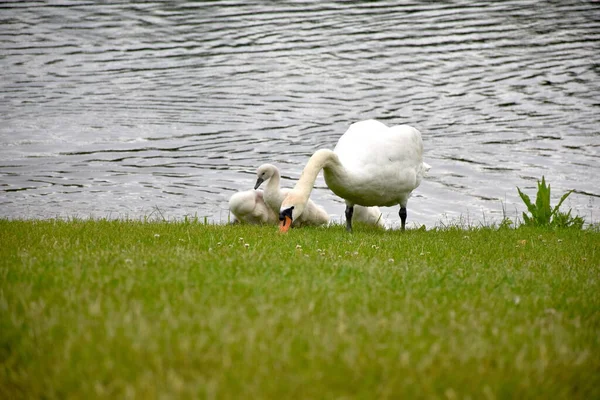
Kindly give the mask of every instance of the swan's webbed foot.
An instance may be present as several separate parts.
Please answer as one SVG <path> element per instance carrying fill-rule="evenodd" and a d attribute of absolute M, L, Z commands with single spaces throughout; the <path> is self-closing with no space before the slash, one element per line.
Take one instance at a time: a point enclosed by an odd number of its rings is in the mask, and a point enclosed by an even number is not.
<path fill-rule="evenodd" d="M 352 219 L 354 210 L 354 206 L 348 206 L 347 204 L 345 212 L 346 222 L 346 230 L 351 233 L 352 231 Z"/>
<path fill-rule="evenodd" d="M 405 228 L 407 216 L 407 211 L 406 207 L 402 206 L 401 207 L 399 213 L 399 214 L 401 221 L 401 230 L 405 232 Z"/>

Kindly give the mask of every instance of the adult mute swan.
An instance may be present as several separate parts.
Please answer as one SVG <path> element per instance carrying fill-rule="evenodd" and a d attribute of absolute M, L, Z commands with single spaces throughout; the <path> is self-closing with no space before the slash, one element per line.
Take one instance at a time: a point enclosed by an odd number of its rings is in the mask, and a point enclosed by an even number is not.
<path fill-rule="evenodd" d="M 278 216 L 276 212 L 269 207 L 267 205 L 264 200 L 262 191 L 252 190 L 237 192 L 232 195 L 229 201 L 229 208 L 234 216 L 234 222 L 254 224 L 278 224 Z"/>
<path fill-rule="evenodd" d="M 423 177 L 430 166 L 423 162 L 423 147 L 421 133 L 416 129 L 407 125 L 388 127 L 382 123 L 371 119 L 353 123 L 340 138 L 333 151 L 325 149 L 318 150 L 311 156 L 295 186 L 283 200 L 280 209 L 280 232 L 287 232 L 292 222 L 302 215 L 319 172 L 323 169 L 325 181 L 331 190 L 346 201 L 346 229 L 352 232 L 352 221 L 355 205 L 370 206 L 387 206 L 400 205 L 401 230 L 405 230 L 407 215 L 407 201 L 412 191 L 418 187 Z"/>
<path fill-rule="evenodd" d="M 280 189 L 280 173 L 278 168 L 271 164 L 263 164 L 257 170 L 257 180 L 254 188 L 257 189 L 262 183 L 266 181 L 263 197 L 267 206 L 272 209 L 274 214 L 278 215 L 281 205 L 283 199 L 291 189 Z M 308 199 L 305 206 L 304 212 L 294 220 L 294 227 L 299 227 L 309 225 L 319 225 L 328 224 L 330 217 L 323 207 L 317 205 L 312 200 Z"/>

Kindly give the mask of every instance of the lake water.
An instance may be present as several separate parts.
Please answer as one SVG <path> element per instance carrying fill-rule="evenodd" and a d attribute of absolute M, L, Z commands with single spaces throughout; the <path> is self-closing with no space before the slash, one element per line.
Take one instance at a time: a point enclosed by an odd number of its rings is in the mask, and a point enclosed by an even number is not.
<path fill-rule="evenodd" d="M 331 148 L 352 122 L 373 117 L 389 125 L 410 123 L 423 133 L 426 160 L 433 168 L 408 203 L 408 223 L 431 226 L 460 219 L 474 223 L 501 220 L 503 205 L 512 219 L 524 209 L 515 189 L 517 185 L 533 196 L 537 179 L 544 175 L 552 186 L 554 203 L 567 189 L 576 189 L 564 205 L 591 222 L 600 218 L 600 2 L 562 1 L 444 2 L 406 2 L 232 1 L 120 2 L 0 2 L 0 218 L 104 217 L 118 218 L 206 216 L 209 221 L 228 222 L 227 200 L 234 192 L 253 188 L 256 167 L 267 161 L 281 168 L 284 186 L 292 187 L 309 156 L 318 148 Z M 343 202 L 329 191 L 320 176 L 312 198 L 339 220 L 344 210 Z M 399 226 L 398 208 L 382 209 L 392 226 Z"/>

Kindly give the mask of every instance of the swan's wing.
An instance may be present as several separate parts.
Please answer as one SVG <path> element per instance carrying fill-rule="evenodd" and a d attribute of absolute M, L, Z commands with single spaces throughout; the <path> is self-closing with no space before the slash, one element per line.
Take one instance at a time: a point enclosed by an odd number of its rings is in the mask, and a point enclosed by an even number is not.
<path fill-rule="evenodd" d="M 255 208 L 253 214 L 257 220 L 261 223 L 270 224 L 278 224 L 279 220 L 279 214 L 274 211 L 265 203 L 264 198 L 264 193 L 261 191 L 256 191 L 256 201 Z"/>
<path fill-rule="evenodd" d="M 269 208 L 264 201 L 262 191 L 254 190 L 249 190 L 247 191 L 238 192 L 231 196 L 229 203 L 229 209 L 239 221 L 254 224 L 261 224 L 265 223 L 270 224 L 276 224 L 278 221 L 278 215 Z"/>
<path fill-rule="evenodd" d="M 423 148 L 421 134 L 417 129 L 407 125 L 394 126 L 389 128 L 383 124 L 372 120 L 368 120 L 353 124 L 339 140 L 334 150 L 343 165 L 351 170 L 377 169 L 384 168 L 404 168 L 411 167 L 415 168 L 422 163 Z"/>
<path fill-rule="evenodd" d="M 330 216 L 322 206 L 318 205 L 309 199 L 303 212 L 299 219 L 302 224 L 311 225 L 321 225 L 329 223 Z"/>
<path fill-rule="evenodd" d="M 232 195 L 229 200 L 229 208 L 232 213 L 240 219 L 243 216 L 251 213 L 255 206 L 256 199 L 256 194 L 251 191 L 240 191 L 242 192 L 237 192 Z"/>
<path fill-rule="evenodd" d="M 352 220 L 358 222 L 385 227 L 385 222 L 380 209 L 376 206 L 368 207 L 358 205 L 354 205 L 354 211 Z"/>
<path fill-rule="evenodd" d="M 339 139 L 334 149 L 334 153 L 338 155 L 341 163 L 347 168 L 353 168 L 362 166 L 371 156 L 376 151 L 381 147 L 383 136 L 388 129 L 386 125 L 377 121 L 371 120 L 357 122 L 351 125 L 348 129 Z"/>

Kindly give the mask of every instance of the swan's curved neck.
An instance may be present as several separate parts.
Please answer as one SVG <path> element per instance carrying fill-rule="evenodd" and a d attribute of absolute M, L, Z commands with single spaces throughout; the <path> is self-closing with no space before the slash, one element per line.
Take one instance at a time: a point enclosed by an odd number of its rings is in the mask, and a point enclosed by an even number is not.
<path fill-rule="evenodd" d="M 294 190 L 306 197 L 307 202 L 319 173 L 323 168 L 337 166 L 341 165 L 337 156 L 332 150 L 322 149 L 315 152 L 310 158 L 302 172 L 302 173 L 294 188 Z"/>
<path fill-rule="evenodd" d="M 278 169 L 274 169 L 272 174 L 267 183 L 267 190 L 272 190 L 270 191 L 279 190 L 280 186 L 280 174 Z"/>

